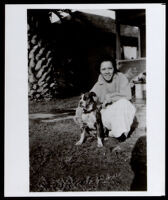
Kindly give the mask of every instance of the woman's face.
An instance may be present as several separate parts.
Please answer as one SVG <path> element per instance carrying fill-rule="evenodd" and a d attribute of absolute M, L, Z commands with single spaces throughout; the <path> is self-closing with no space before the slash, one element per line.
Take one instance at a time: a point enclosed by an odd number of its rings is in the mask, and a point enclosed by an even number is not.
<path fill-rule="evenodd" d="M 105 81 L 110 82 L 112 79 L 114 71 L 114 69 L 111 61 L 103 61 L 100 66 L 100 72 Z"/>

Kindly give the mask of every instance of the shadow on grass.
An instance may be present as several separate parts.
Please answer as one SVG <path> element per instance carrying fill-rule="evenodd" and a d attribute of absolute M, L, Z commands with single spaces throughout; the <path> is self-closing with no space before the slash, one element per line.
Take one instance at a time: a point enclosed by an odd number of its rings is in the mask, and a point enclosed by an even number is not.
<path fill-rule="evenodd" d="M 136 128 L 137 128 L 139 123 L 136 116 L 135 116 L 132 124 L 131 127 L 130 131 L 127 137 L 127 138 L 131 137 L 131 136 L 134 132 Z"/>

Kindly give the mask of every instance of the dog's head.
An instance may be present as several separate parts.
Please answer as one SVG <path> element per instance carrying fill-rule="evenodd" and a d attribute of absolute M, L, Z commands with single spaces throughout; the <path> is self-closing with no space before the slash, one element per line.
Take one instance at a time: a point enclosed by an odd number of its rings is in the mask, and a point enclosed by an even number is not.
<path fill-rule="evenodd" d="M 95 106 L 97 101 L 97 97 L 95 93 L 93 92 L 88 92 L 86 93 L 81 95 L 81 97 L 79 103 L 79 107 L 82 107 L 84 111 L 88 111 L 88 112 L 94 109 Z"/>

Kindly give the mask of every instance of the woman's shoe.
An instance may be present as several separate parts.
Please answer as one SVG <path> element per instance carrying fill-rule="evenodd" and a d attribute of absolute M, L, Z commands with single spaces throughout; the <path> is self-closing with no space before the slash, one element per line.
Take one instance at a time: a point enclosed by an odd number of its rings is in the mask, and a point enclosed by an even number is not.
<path fill-rule="evenodd" d="M 117 138 L 119 141 L 120 142 L 124 142 L 127 138 L 124 133 L 119 137 Z"/>

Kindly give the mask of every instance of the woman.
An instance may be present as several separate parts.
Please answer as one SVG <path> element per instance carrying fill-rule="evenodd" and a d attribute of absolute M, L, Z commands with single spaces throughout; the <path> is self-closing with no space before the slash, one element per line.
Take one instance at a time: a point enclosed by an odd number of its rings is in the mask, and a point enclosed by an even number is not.
<path fill-rule="evenodd" d="M 112 137 L 118 138 L 122 140 L 125 140 L 128 135 L 131 126 L 135 115 L 136 110 L 133 104 L 130 102 L 131 98 L 131 89 L 128 80 L 125 75 L 117 71 L 115 63 L 112 59 L 107 58 L 100 61 L 100 74 L 97 82 L 91 90 L 91 91 L 95 92 L 98 98 L 99 103 L 102 104 L 102 108 L 101 112 L 102 116 L 102 121 L 104 125 L 109 131 L 109 136 Z"/>

